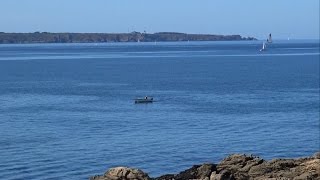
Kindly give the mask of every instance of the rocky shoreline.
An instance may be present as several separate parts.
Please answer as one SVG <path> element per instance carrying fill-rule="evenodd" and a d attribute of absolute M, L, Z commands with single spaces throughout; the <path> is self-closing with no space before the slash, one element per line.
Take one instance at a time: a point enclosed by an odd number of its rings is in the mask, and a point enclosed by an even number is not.
<path fill-rule="evenodd" d="M 177 174 L 168 174 L 153 178 L 141 170 L 125 167 L 119 167 L 111 168 L 103 175 L 97 175 L 90 178 L 90 180 L 189 180 L 193 179 L 202 180 L 245 180 L 249 179 L 258 180 L 263 180 L 267 179 L 272 180 L 320 180 L 320 151 L 314 155 L 309 157 L 294 159 L 276 159 L 268 161 L 262 159 L 256 156 L 241 154 L 234 154 L 227 157 L 218 164 L 209 164 L 195 165 L 189 169 L 188 169 Z"/>

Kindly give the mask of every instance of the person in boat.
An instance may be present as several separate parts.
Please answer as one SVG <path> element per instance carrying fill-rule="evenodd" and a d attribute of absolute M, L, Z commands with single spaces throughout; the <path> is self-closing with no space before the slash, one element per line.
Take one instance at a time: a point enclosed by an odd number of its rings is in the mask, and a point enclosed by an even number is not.
<path fill-rule="evenodd" d="M 148 98 L 146 95 L 145 97 L 146 101 Z"/>

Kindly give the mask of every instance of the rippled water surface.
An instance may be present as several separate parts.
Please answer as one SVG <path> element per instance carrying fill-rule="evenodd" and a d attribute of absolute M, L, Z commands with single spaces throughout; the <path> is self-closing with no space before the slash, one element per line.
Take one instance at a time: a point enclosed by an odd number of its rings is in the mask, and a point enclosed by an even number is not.
<path fill-rule="evenodd" d="M 218 162 L 226 155 L 232 153 L 253 153 L 267 159 L 284 156 L 288 158 L 311 155 L 319 149 L 319 41 L 276 41 L 264 52 L 259 52 L 262 42 L 250 42 L 134 43 L 94 44 L 66 44 L 0 45 L 0 179 L 87 179 L 92 175 L 101 174 L 107 169 L 114 166 L 130 166 L 140 168 L 152 176 L 168 173 L 176 173 L 194 164 L 206 162 Z M 134 104 L 132 99 L 146 95 L 153 96 L 156 101 L 152 104 Z"/>

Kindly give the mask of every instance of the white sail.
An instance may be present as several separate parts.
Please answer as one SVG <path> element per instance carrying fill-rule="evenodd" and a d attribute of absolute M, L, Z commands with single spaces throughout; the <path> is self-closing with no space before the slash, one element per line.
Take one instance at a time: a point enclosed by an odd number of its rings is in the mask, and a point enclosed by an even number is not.
<path fill-rule="evenodd" d="M 261 51 L 265 51 L 266 49 L 266 45 L 264 41 L 262 47 L 260 50 Z"/>

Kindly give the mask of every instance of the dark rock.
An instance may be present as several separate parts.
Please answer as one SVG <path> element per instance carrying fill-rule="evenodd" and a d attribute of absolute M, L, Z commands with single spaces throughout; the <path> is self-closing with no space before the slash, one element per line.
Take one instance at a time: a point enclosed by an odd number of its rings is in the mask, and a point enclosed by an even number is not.
<path fill-rule="evenodd" d="M 175 180 L 195 179 L 200 179 L 202 180 L 207 179 L 209 180 L 210 178 L 211 173 L 216 170 L 216 166 L 213 164 L 204 164 L 202 165 L 196 165 L 189 169 L 185 171 L 181 172 L 175 176 Z"/>
<path fill-rule="evenodd" d="M 174 180 L 175 175 L 173 174 L 166 174 L 168 175 L 164 175 L 153 179 L 154 180 Z"/>
<path fill-rule="evenodd" d="M 179 173 L 180 174 L 172 175 L 166 175 L 155 178 L 155 180 L 183 180 L 194 179 L 205 180 L 209 180 L 210 178 L 211 173 L 216 170 L 216 166 L 213 164 L 204 164 L 202 165 L 195 165 L 189 169 L 186 170 Z"/>
<path fill-rule="evenodd" d="M 196 179 L 197 175 L 197 169 L 201 166 L 197 165 L 195 165 L 191 168 L 181 172 L 175 176 L 175 178 L 176 180 L 191 179 Z"/>

